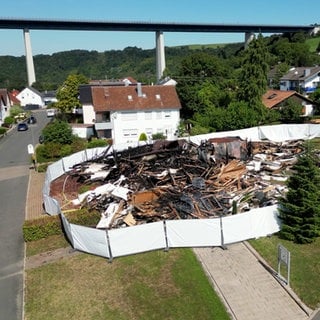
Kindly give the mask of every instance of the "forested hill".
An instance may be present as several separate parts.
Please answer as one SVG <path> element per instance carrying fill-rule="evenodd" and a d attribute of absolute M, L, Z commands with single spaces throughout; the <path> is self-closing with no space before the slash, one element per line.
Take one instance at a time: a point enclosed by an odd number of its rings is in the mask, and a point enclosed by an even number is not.
<path fill-rule="evenodd" d="M 81 74 L 90 79 L 117 79 L 130 76 L 141 82 L 148 84 L 155 83 L 156 65 L 156 58 L 155 49 L 147 50 L 136 47 L 128 47 L 122 50 L 112 50 L 103 52 L 80 50 L 75 50 L 55 53 L 51 55 L 34 55 L 34 63 L 37 81 L 33 86 L 40 91 L 57 89 L 70 74 Z M 311 66 L 320 64 L 320 37 L 311 37 L 302 33 L 275 35 L 264 38 L 265 45 L 270 54 L 269 66 L 279 65 L 284 72 L 290 66 Z M 224 67 L 230 70 L 227 75 L 230 79 L 237 76 L 231 70 L 235 71 L 241 67 L 241 56 L 244 50 L 243 43 L 232 44 L 165 47 L 166 63 L 165 74 L 177 79 L 182 74 L 184 78 L 189 73 L 185 70 L 181 73 L 181 62 L 189 56 L 191 65 L 198 63 L 192 60 L 193 54 L 206 54 L 217 57 L 218 68 Z M 20 90 L 27 85 L 27 77 L 25 56 L 18 57 L 8 56 L 0 56 L 0 88 L 16 89 Z M 199 66 L 199 72 L 203 72 L 204 66 Z M 197 64 L 191 68 L 197 70 Z"/>
<path fill-rule="evenodd" d="M 37 83 L 35 87 L 40 90 L 53 90 L 63 83 L 69 74 L 75 73 L 79 73 L 84 75 L 90 79 L 117 79 L 130 76 L 144 83 L 154 83 L 156 71 L 155 50 L 146 50 L 135 47 L 128 47 L 122 50 L 112 50 L 103 52 L 80 50 L 75 50 L 56 53 L 49 55 L 34 55 L 34 63 Z M 176 74 L 180 61 L 187 56 L 197 51 L 205 52 L 216 55 L 223 54 L 224 57 L 231 56 L 244 46 L 240 43 L 231 44 L 212 47 L 208 46 L 201 46 L 196 49 L 187 46 L 175 47 L 165 47 L 167 73 Z M 27 85 L 27 77 L 25 56 L 18 57 L 8 56 L 0 56 L 0 88 L 21 89 Z"/>

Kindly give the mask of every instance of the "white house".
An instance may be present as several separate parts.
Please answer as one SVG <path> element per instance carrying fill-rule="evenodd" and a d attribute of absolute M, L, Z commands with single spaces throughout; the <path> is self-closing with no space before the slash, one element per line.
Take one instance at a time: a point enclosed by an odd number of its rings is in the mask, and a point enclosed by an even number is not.
<path fill-rule="evenodd" d="M 287 74 L 283 75 L 280 79 L 280 90 L 285 91 L 289 90 L 293 90 L 303 94 L 308 94 L 314 92 L 316 88 L 320 86 L 320 66 L 315 67 L 301 67 L 291 68 Z"/>
<path fill-rule="evenodd" d="M 181 105 L 174 86 L 154 85 L 141 85 L 141 82 L 134 85 L 110 86 L 94 86 L 86 85 L 80 86 L 80 98 L 83 108 L 83 120 L 84 124 L 94 124 L 98 137 L 112 138 L 114 144 L 122 144 L 138 142 L 141 134 L 145 133 L 150 140 L 153 134 L 161 133 L 169 139 L 174 139 L 177 135 L 177 131 L 180 120 L 180 113 Z"/>
<path fill-rule="evenodd" d="M 8 89 L 0 89 L 0 126 L 4 123 L 4 119 L 10 115 L 11 102 L 9 94 L 7 90 Z"/>
<path fill-rule="evenodd" d="M 20 102 L 21 107 L 28 108 L 28 106 L 32 106 L 32 108 L 43 108 L 45 104 L 43 98 L 42 94 L 37 90 L 31 87 L 27 87 L 21 91 L 16 97 Z"/>

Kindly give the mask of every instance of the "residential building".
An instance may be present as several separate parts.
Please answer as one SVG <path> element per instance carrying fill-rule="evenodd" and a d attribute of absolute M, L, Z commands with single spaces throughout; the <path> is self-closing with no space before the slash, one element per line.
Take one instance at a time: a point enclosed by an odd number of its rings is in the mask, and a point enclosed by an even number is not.
<path fill-rule="evenodd" d="M 94 124 L 95 130 L 98 136 L 112 139 L 114 144 L 124 144 L 138 142 L 141 134 L 145 133 L 150 140 L 153 134 L 161 133 L 169 139 L 173 139 L 177 137 L 177 131 L 180 120 L 180 113 L 181 105 L 176 91 L 175 86 L 161 85 L 144 85 L 138 83 L 131 85 L 124 84 L 115 86 L 91 85 L 84 85 L 80 86 L 80 101 L 83 107 L 83 120 L 84 124 Z"/>
<path fill-rule="evenodd" d="M 314 112 L 314 106 L 312 100 L 301 94 L 295 91 L 286 91 L 269 89 L 263 96 L 262 99 L 263 104 L 269 109 L 281 109 L 286 103 L 290 99 L 300 104 L 301 104 L 301 116 L 312 116 Z"/>
<path fill-rule="evenodd" d="M 20 102 L 21 107 L 25 108 L 26 109 L 30 109 L 43 108 L 45 104 L 43 99 L 43 95 L 37 90 L 31 87 L 27 87 L 21 91 L 16 97 Z"/>
<path fill-rule="evenodd" d="M 280 78 L 280 90 L 284 91 L 291 90 L 297 91 L 299 93 L 304 94 L 308 94 L 314 92 L 320 85 L 320 65 L 315 67 L 301 67 L 291 68 L 288 73 L 287 73 Z"/>
<path fill-rule="evenodd" d="M 11 102 L 9 94 L 7 89 L 0 89 L 0 126 L 4 123 L 4 119 L 10 115 Z"/>
<path fill-rule="evenodd" d="M 20 106 L 20 102 L 17 98 L 18 93 L 19 95 L 19 91 L 15 89 L 13 90 L 10 92 L 9 91 L 9 96 L 11 104 L 11 106 L 17 105 Z"/>
<path fill-rule="evenodd" d="M 43 98 L 44 105 L 47 106 L 52 103 L 54 103 L 58 101 L 56 97 L 56 92 L 54 91 L 45 91 L 41 94 Z"/>

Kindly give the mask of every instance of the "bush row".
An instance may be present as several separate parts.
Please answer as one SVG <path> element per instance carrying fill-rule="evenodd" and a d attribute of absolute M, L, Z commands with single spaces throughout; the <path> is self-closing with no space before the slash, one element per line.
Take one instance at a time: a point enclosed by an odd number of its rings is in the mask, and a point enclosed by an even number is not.
<path fill-rule="evenodd" d="M 63 235 L 64 232 L 60 215 L 55 215 L 53 216 L 45 216 L 45 217 L 32 220 L 28 220 L 24 222 L 23 229 L 23 237 L 26 242 L 34 241 L 46 238 L 53 235 Z M 64 213 L 70 223 L 91 227 L 95 227 L 99 221 L 101 216 L 98 211 L 90 211 L 87 209 L 81 209 L 72 212 Z"/>

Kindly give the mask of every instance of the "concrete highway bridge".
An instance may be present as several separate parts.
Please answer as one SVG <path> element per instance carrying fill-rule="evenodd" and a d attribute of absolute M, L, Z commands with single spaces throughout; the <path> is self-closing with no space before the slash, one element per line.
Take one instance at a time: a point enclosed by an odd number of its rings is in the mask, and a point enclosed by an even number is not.
<path fill-rule="evenodd" d="M 156 76 L 157 80 L 161 79 L 165 66 L 165 57 L 164 32 L 181 32 L 186 33 L 190 32 L 197 33 L 241 33 L 245 34 L 244 41 L 246 45 L 254 38 L 255 33 L 280 33 L 303 32 L 314 34 L 320 30 L 320 25 L 275 25 L 255 24 L 251 25 L 247 24 L 208 24 L 186 23 L 182 23 L 140 22 L 121 22 L 99 21 L 42 20 L 36 19 L 2 19 L 0 21 L 0 29 L 19 29 L 23 30 L 26 54 L 26 59 L 28 79 L 28 85 L 31 86 L 36 80 L 33 61 L 31 42 L 30 35 L 30 30 L 63 30 L 86 31 L 116 31 L 155 32 L 156 54 Z"/>

